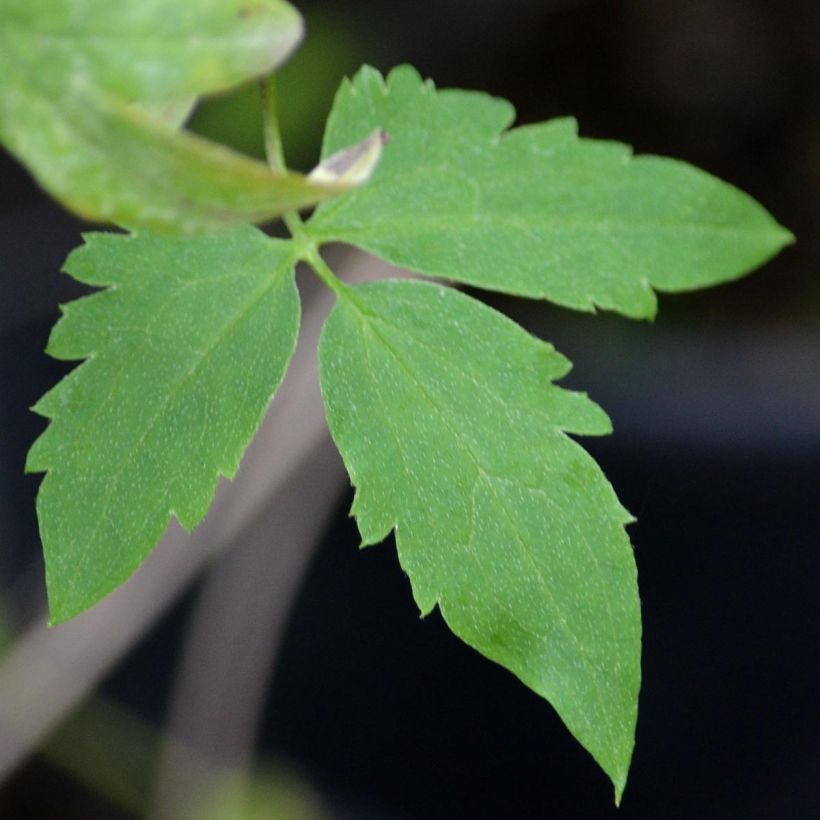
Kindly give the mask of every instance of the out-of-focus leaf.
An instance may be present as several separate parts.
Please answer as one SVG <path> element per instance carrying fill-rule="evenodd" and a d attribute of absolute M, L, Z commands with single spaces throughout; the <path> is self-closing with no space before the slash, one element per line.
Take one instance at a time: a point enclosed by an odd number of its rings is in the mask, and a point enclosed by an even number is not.
<path fill-rule="evenodd" d="M 115 3 L 92 0 L 9 0 L 0 6 L 0 141 L 28 167 L 46 190 L 85 218 L 166 231 L 203 231 L 270 219 L 292 209 L 312 205 L 349 187 L 349 182 L 317 182 L 293 173 L 273 173 L 267 166 L 177 130 L 196 94 L 220 90 L 273 69 L 292 51 L 302 34 L 300 15 L 283 0 L 191 0 L 171 4 L 157 0 L 125 0 Z"/>

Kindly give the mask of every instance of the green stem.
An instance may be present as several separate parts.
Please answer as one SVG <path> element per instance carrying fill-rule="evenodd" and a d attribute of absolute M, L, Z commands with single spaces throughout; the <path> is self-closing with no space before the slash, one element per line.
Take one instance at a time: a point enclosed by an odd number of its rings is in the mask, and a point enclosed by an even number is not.
<path fill-rule="evenodd" d="M 310 242 L 305 244 L 302 258 L 314 271 L 322 282 L 334 292 L 339 297 L 349 298 L 349 293 L 348 286 L 336 276 L 329 266 L 324 261 L 320 255 L 318 249 L 314 243 Z"/>
<path fill-rule="evenodd" d="M 271 73 L 260 81 L 260 85 L 264 130 L 265 148 L 268 164 L 274 172 L 283 173 L 287 171 L 278 117 L 275 75 Z M 283 219 L 292 236 L 304 238 L 304 225 L 297 211 L 293 211 L 283 214 Z"/>
<path fill-rule="evenodd" d="M 313 246 L 314 244 L 304 230 L 305 226 L 300 214 L 296 211 L 289 211 L 283 214 L 282 218 L 292 237 L 300 241 L 303 246 Z"/>
<path fill-rule="evenodd" d="M 265 147 L 268 164 L 274 172 L 281 173 L 286 172 L 286 167 L 277 111 L 277 93 L 275 77 L 274 73 L 271 73 L 260 81 L 260 87 L 264 128 Z"/>
<path fill-rule="evenodd" d="M 273 72 L 261 80 L 260 85 L 264 127 L 265 147 L 268 164 L 274 172 L 281 173 L 287 171 L 281 137 L 277 109 L 277 97 L 275 77 Z M 304 224 L 298 211 L 289 211 L 283 215 L 283 220 L 294 240 L 300 245 L 301 251 L 300 256 L 314 271 L 323 283 L 338 296 L 347 296 L 347 287 L 333 272 L 321 257 L 317 246 L 304 230 Z"/>

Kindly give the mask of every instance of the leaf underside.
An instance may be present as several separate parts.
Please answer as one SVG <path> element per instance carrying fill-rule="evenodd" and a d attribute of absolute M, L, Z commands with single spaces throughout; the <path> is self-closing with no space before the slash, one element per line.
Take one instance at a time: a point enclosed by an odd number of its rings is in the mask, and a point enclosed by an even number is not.
<path fill-rule="evenodd" d="M 653 290 L 684 291 L 734 279 L 765 262 L 793 238 L 759 204 L 737 189 L 683 162 L 654 156 L 633 157 L 625 144 L 578 138 L 574 120 L 561 119 L 507 131 L 515 112 L 508 102 L 475 92 L 436 89 L 407 65 L 394 70 L 385 81 L 375 69 L 365 68 L 339 90 L 328 124 L 323 151 L 326 156 L 381 126 L 393 137 L 371 184 L 319 207 L 309 227 L 316 240 L 347 242 L 416 272 L 517 295 L 545 299 L 579 310 L 612 309 L 632 317 L 651 317 L 657 310 Z"/>
<path fill-rule="evenodd" d="M 507 668 L 552 703 L 570 729 L 612 778 L 619 796 L 624 786 L 633 745 L 640 672 L 640 615 L 634 559 L 623 525 L 630 520 L 596 463 L 565 433 L 604 434 L 611 430 L 606 415 L 586 397 L 551 385 L 570 369 L 567 360 L 498 313 L 453 290 L 419 282 L 388 281 L 356 288 L 349 298 L 340 301 L 326 324 L 319 350 L 321 381 L 330 429 L 357 489 L 353 509 L 365 544 L 377 543 L 395 529 L 398 552 L 422 614 L 438 606 L 451 629 L 470 645 Z"/>
<path fill-rule="evenodd" d="M 34 409 L 52 420 L 29 454 L 27 471 L 47 471 L 39 492 L 37 506 L 44 551 L 52 623 L 64 621 L 92 605 L 129 577 L 161 536 L 172 514 L 190 531 L 208 512 L 219 474 L 232 477 L 286 369 L 295 344 L 299 321 L 299 301 L 293 278 L 294 258 L 290 243 L 272 240 L 251 227 L 229 233 L 189 239 L 138 235 L 91 234 L 65 265 L 76 280 L 108 289 L 69 304 L 52 334 L 47 351 L 60 360 L 88 359 L 41 399 Z"/>

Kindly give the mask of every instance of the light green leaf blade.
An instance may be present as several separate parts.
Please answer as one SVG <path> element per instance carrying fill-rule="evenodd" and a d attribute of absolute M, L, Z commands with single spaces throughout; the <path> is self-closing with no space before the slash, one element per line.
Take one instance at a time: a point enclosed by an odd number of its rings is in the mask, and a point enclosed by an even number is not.
<path fill-rule="evenodd" d="M 578 310 L 611 309 L 636 318 L 652 316 L 657 308 L 653 290 L 684 291 L 736 278 L 765 262 L 793 239 L 762 207 L 741 191 L 683 162 L 651 156 L 633 157 L 627 145 L 578 138 L 574 121 L 566 119 L 505 131 L 514 118 L 514 109 L 504 101 L 471 91 L 437 90 L 406 65 L 394 70 L 385 82 L 379 73 L 367 67 L 340 88 L 328 123 L 323 152 L 325 156 L 381 127 L 393 138 L 371 183 L 319 208 L 308 228 L 315 240 L 348 242 L 413 271 L 518 295 L 547 299 Z"/>
<path fill-rule="evenodd" d="M 252 222 L 262 222 L 349 189 L 349 182 L 314 181 L 298 173 L 273 173 L 268 166 L 176 128 L 139 108 L 78 93 L 71 104 L 59 103 L 56 108 L 53 101 L 24 94 L 14 99 L 9 93 L 0 97 L 0 112 L 10 113 L 10 119 L 0 119 L 0 139 L 32 170 L 40 183 L 65 205 L 86 218 L 167 233 L 196 232 L 225 229 Z M 14 123 L 10 131 L 3 123 Z"/>
<path fill-rule="evenodd" d="M 273 70 L 290 56 L 303 35 L 304 24 L 297 10 L 282 0 L 191 0 L 171 5 L 163 0 L 149 0 L 112 3 L 107 0 L 6 0 L 0 8 L 0 93 L 45 95 L 54 103 L 80 89 L 104 91 L 110 96 L 156 113 L 161 120 L 180 126 L 200 95 L 219 92 Z"/>
<path fill-rule="evenodd" d="M 623 526 L 631 520 L 595 462 L 565 433 L 602 434 L 611 431 L 607 416 L 585 396 L 550 384 L 570 369 L 566 359 L 503 316 L 454 290 L 420 282 L 385 281 L 348 290 L 328 319 L 319 348 L 321 382 L 330 429 L 357 490 L 353 509 L 365 545 L 376 543 L 395 530 L 400 563 L 409 576 L 417 604 L 424 615 L 437 605 L 452 630 L 470 645 L 507 668 L 552 703 L 569 728 L 611 777 L 619 799 L 625 783 L 633 746 L 640 675 L 640 615 L 634 558 Z"/>
<path fill-rule="evenodd" d="M 127 101 L 166 102 L 189 96 L 220 91 L 272 70 L 290 55 L 302 37 L 303 25 L 299 12 L 282 0 L 189 0 L 173 3 L 161 0 L 4 0 L 0 13 L 0 59 L 43 88 L 54 90 L 76 84 L 101 89 Z M 3 84 L 12 84 L 23 78 L 3 73 Z"/>
<path fill-rule="evenodd" d="M 288 55 L 302 34 L 300 15 L 280 0 L 195 0 L 185 3 L 136 2 L 104 3 L 99 0 L 36 0 L 29 2 L 12 1 L 0 7 L 0 141 L 30 169 L 41 185 L 65 205 L 88 219 L 167 232 L 208 231 L 271 219 L 291 210 L 311 205 L 352 187 L 349 181 L 315 181 L 295 173 L 274 173 L 265 165 L 177 129 L 197 94 L 216 91 L 270 70 Z"/>
<path fill-rule="evenodd" d="M 299 320 L 299 301 L 293 277 L 294 251 L 289 242 L 272 240 L 250 227 L 230 233 L 192 238 L 141 235 L 89 234 L 85 245 L 69 256 L 65 269 L 78 280 L 108 289 L 68 304 L 50 339 L 48 353 L 63 360 L 88 359 L 42 398 L 34 409 L 52 422 L 29 451 L 28 471 L 47 471 L 38 495 L 37 508 L 44 551 L 52 622 L 63 622 L 89 607 L 129 577 L 160 538 L 172 514 L 189 530 L 206 515 L 220 474 L 231 478 L 283 376 L 295 344 Z"/>

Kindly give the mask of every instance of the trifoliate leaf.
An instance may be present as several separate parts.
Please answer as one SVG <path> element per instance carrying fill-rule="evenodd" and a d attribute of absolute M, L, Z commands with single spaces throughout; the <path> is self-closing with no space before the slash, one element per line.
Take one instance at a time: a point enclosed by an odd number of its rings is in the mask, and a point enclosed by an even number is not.
<path fill-rule="evenodd" d="M 608 308 L 635 317 L 653 316 L 657 305 L 653 290 L 684 291 L 736 278 L 763 263 L 793 238 L 759 204 L 737 189 L 683 162 L 651 156 L 633 157 L 627 145 L 578 138 L 575 123 L 567 118 L 505 132 L 515 116 L 511 105 L 481 93 L 437 89 L 407 66 L 394 70 L 385 82 L 378 72 L 367 67 L 339 90 L 328 124 L 323 151 L 325 157 L 380 127 L 393 137 L 370 184 L 319 208 L 308 229 L 317 241 L 342 241 L 361 247 L 393 263 L 418 272 L 514 294 L 547 299 L 576 309 Z"/>
<path fill-rule="evenodd" d="M 551 384 L 571 367 L 565 358 L 503 316 L 456 291 L 427 283 L 389 281 L 348 289 L 326 322 L 319 350 L 322 388 L 331 432 L 357 489 L 353 509 L 365 545 L 378 542 L 395 529 L 398 552 L 422 614 L 437 606 L 453 631 L 470 645 L 515 673 L 522 681 L 551 702 L 570 729 L 610 776 L 619 797 L 624 787 L 633 746 L 640 673 L 640 617 L 634 558 L 623 525 L 630 520 L 598 466 L 566 433 L 601 434 L 611 431 L 607 416 L 583 394 L 569 392 Z"/>
<path fill-rule="evenodd" d="M 291 243 L 269 239 L 253 227 L 213 236 L 178 238 L 141 235 L 89 234 L 85 245 L 70 255 L 65 269 L 79 281 L 108 289 L 68 304 L 50 339 L 48 353 L 63 360 L 88 359 L 41 399 L 34 410 L 52 419 L 49 427 L 31 449 L 26 469 L 48 472 L 41 485 L 37 506 L 44 551 L 52 622 L 61 622 L 89 607 L 129 577 L 160 538 L 172 514 L 189 530 L 206 515 L 220 473 L 231 478 L 285 371 L 296 341 L 300 307 L 293 277 L 294 253 Z"/>
<path fill-rule="evenodd" d="M 293 50 L 302 33 L 299 13 L 281 0 L 188 0 L 182 4 L 155 0 L 5 0 L 0 6 L 0 141 L 28 167 L 45 189 L 84 217 L 136 227 L 178 231 L 206 230 L 269 219 L 295 208 L 311 205 L 350 187 L 349 183 L 316 182 L 296 173 L 273 173 L 266 165 L 179 131 L 177 127 L 195 94 L 217 91 L 273 69 Z"/>

